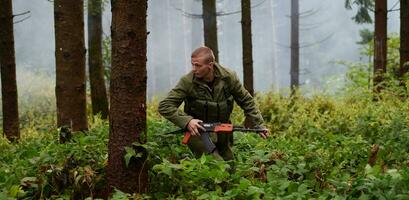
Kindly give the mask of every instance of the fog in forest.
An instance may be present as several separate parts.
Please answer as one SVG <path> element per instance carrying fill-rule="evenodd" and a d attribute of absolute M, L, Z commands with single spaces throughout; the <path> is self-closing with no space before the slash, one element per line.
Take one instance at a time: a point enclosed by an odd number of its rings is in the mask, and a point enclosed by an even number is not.
<path fill-rule="evenodd" d="M 368 60 L 359 56 L 359 46 L 355 43 L 360 40 L 359 30 L 365 28 L 373 29 L 373 25 L 358 25 L 352 20 L 355 10 L 346 10 L 344 6 L 345 0 L 300 0 L 300 45 L 304 48 L 300 49 L 300 81 L 303 88 L 324 90 L 329 84 L 334 87 L 342 84 L 346 68 L 335 61 L 357 61 L 361 59 Z M 190 70 L 190 54 L 193 49 L 203 44 L 203 32 L 201 14 L 201 1 L 195 0 L 149 0 L 148 13 L 148 59 L 147 63 L 148 75 L 148 96 L 163 96 L 174 86 L 179 78 Z M 13 7 L 14 14 L 30 11 L 29 18 L 14 25 L 16 61 L 19 96 L 26 92 L 34 92 L 46 90 L 52 93 L 54 89 L 54 74 L 55 70 L 53 4 L 46 0 L 13 0 Z M 290 0 L 252 0 L 252 7 L 253 61 L 254 70 L 255 90 L 261 92 L 289 87 L 290 55 Z M 233 69 L 242 77 L 242 60 L 240 0 L 217 0 L 218 18 L 218 36 L 220 64 Z M 399 12 L 390 12 L 388 16 L 388 33 L 399 32 Z M 109 3 L 106 3 L 103 17 L 104 35 L 109 37 L 111 19 Z M 15 17 L 15 21 L 23 19 L 26 15 Z M 390 8 L 396 1 L 389 1 Z"/>

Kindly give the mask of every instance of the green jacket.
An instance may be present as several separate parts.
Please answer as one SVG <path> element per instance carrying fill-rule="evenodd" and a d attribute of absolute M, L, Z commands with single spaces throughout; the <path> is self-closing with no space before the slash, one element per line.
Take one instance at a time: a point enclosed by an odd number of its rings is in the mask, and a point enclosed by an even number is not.
<path fill-rule="evenodd" d="M 194 118 L 202 120 L 205 122 L 228 122 L 233 108 L 233 99 L 243 110 L 246 116 L 255 127 L 263 127 L 263 119 L 259 110 L 254 102 L 253 98 L 240 82 L 235 72 L 234 72 L 215 63 L 214 68 L 215 77 L 214 84 L 212 89 L 203 81 L 194 77 L 193 73 L 191 72 L 183 76 L 174 88 L 169 92 L 168 96 L 159 103 L 159 107 L 158 109 L 160 114 L 181 128 L 185 128 L 190 120 Z M 185 102 L 184 111 L 180 110 L 179 107 L 182 103 Z"/>

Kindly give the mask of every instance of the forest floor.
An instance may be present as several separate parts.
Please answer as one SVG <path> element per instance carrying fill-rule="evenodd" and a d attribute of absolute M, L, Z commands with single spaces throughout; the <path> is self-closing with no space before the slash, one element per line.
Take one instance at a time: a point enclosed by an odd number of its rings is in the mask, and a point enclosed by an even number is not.
<path fill-rule="evenodd" d="M 409 199 L 409 101 L 393 94 L 386 94 L 378 101 L 372 101 L 372 96 L 367 92 L 358 91 L 337 98 L 321 94 L 313 95 L 309 97 L 297 96 L 292 98 L 273 93 L 259 94 L 256 99 L 268 127 L 273 135 L 265 140 L 255 134 L 234 132 L 234 162 L 218 161 L 207 155 L 196 160 L 187 147 L 181 144 L 182 135 L 168 135 L 164 133 L 178 129 L 159 115 L 156 110 L 157 102 L 151 102 L 148 109 L 148 142 L 145 146 L 149 153 L 148 159 L 150 183 L 149 192 L 143 195 L 115 192 L 111 199 L 311 199 Z M 55 118 L 50 99 L 39 105 L 32 105 L 22 112 L 22 136 L 19 143 L 13 144 L 0 137 L 0 199 L 79 199 L 97 197 L 106 183 L 105 168 L 107 164 L 109 123 L 97 117 L 90 117 L 89 131 L 85 133 L 77 133 L 71 142 L 64 144 L 58 143 L 59 131 L 55 126 Z M 232 118 L 234 124 L 240 124 L 245 120 L 242 112 L 236 105 Z M 227 173 L 234 167 L 234 173 Z"/>

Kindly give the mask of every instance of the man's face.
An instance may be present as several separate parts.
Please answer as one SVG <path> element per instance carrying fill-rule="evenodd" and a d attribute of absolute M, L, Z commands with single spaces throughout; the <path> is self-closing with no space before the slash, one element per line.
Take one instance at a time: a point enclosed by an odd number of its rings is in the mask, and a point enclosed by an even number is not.
<path fill-rule="evenodd" d="M 193 57 L 191 58 L 192 68 L 192 72 L 193 72 L 195 77 L 200 78 L 204 78 L 208 76 L 213 66 L 213 62 L 210 62 L 210 63 L 206 61 L 206 57 L 202 55 L 198 55 L 200 56 Z"/>

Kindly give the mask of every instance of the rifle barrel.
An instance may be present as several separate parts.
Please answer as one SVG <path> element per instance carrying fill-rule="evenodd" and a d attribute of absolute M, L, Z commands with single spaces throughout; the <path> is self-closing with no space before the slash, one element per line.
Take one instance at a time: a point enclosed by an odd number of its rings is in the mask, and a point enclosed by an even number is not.
<path fill-rule="evenodd" d="M 262 132 L 266 130 L 264 129 L 259 129 L 249 128 L 239 127 L 235 127 L 234 126 L 233 131 L 248 132 Z"/>

